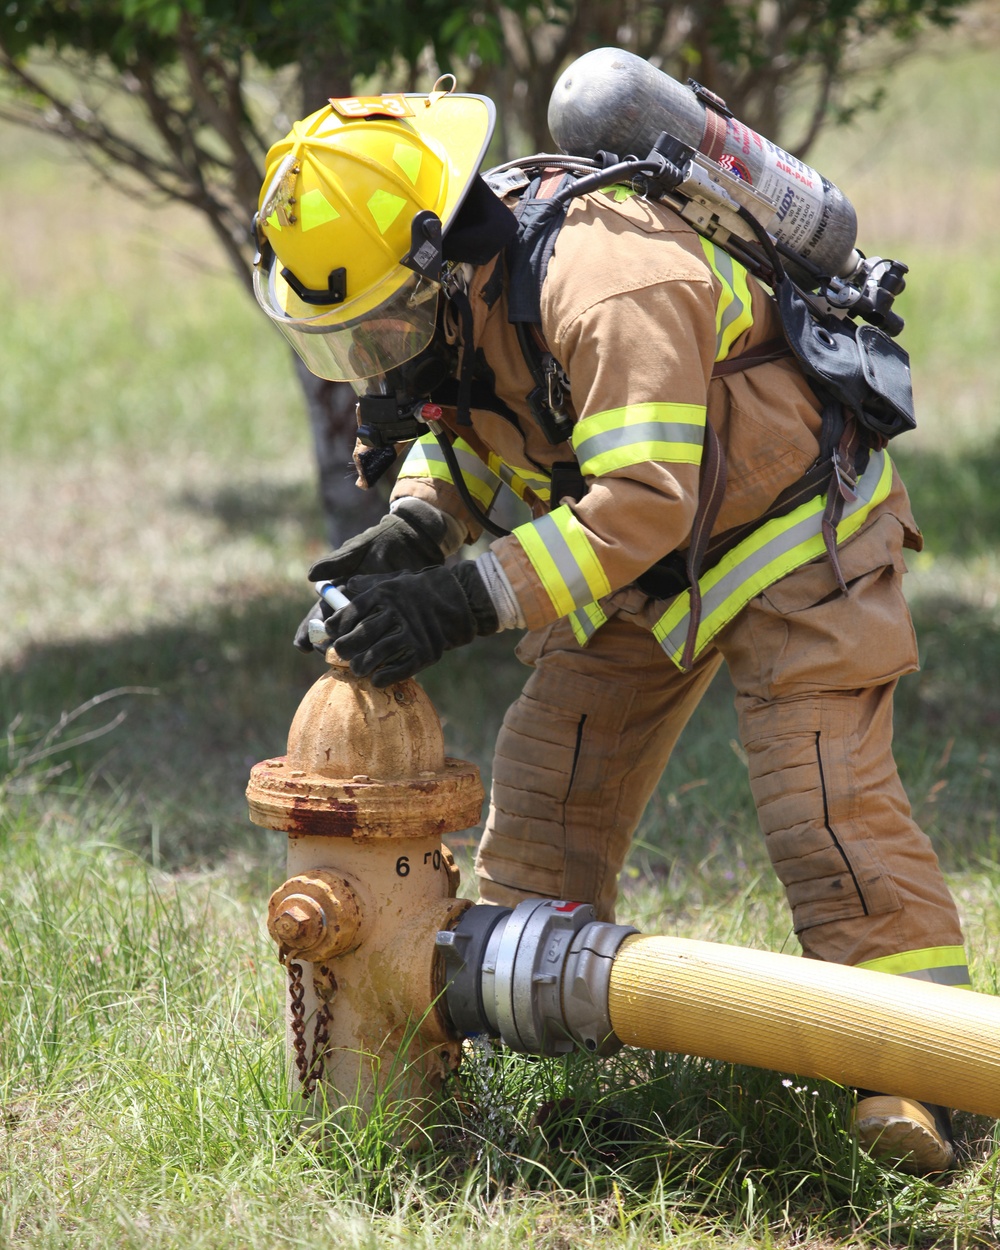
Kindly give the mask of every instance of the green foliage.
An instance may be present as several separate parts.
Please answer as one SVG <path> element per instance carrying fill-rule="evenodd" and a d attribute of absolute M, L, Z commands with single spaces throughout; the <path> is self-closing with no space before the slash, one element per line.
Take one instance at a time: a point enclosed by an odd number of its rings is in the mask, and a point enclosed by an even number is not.
<path fill-rule="evenodd" d="M 780 0 L 769 13 L 761 5 L 743 0 L 726 0 L 722 3 L 691 6 L 691 28 L 687 36 L 685 54 L 708 71 L 712 67 L 704 62 L 720 62 L 734 72 L 774 71 L 776 62 L 793 60 L 815 66 L 830 64 L 847 74 L 848 56 L 859 41 L 885 36 L 901 42 L 910 41 L 928 27 L 947 28 L 955 22 L 964 0 L 825 0 L 820 4 L 803 5 L 791 0 Z M 659 6 L 650 6 L 646 13 L 655 14 Z"/>
<path fill-rule="evenodd" d="M 20 58 L 34 48 L 58 50 L 73 48 L 88 56 L 106 55 L 117 68 L 123 68 L 132 58 L 145 58 L 157 63 L 172 60 L 176 53 L 169 40 L 175 32 L 184 6 L 157 0 L 125 0 L 121 3 L 110 3 L 106 0 L 82 0 L 72 4 L 42 0 L 11 0 L 0 11 L 0 40 L 10 56 Z"/>
<path fill-rule="evenodd" d="M 885 35 L 900 45 L 911 44 L 927 27 L 948 27 L 969 0 L 833 0 L 810 6 L 782 0 L 772 12 L 749 0 L 727 0 L 722 4 L 628 6 L 620 15 L 585 0 L 565 0 L 543 5 L 534 0 L 463 0 L 342 0 L 336 5 L 316 0 L 11 0 L 0 9 L 0 47 L 11 62 L 22 61 L 33 49 L 78 53 L 90 61 L 105 56 L 116 69 L 171 65 L 181 56 L 178 35 L 186 30 L 229 76 L 247 54 L 271 69 L 297 65 L 305 58 L 336 60 L 354 76 L 393 75 L 401 61 L 411 79 L 429 49 L 439 67 L 458 69 L 480 89 L 492 90 L 511 110 L 534 118 L 527 131 L 540 130 L 548 91 L 566 60 L 602 43 L 622 42 L 682 78 L 693 70 L 712 86 L 737 98 L 729 100 L 746 119 L 777 124 L 781 108 L 773 66 L 784 65 L 783 94 L 804 76 L 820 68 L 826 81 L 815 109 L 814 131 L 827 114 L 845 119 L 855 110 L 878 103 L 875 94 L 847 105 L 830 89 L 853 75 L 852 49 Z M 532 71 L 532 86 L 546 95 L 518 104 L 500 72 L 513 55 Z M 503 23 L 521 33 L 511 42 Z"/>
<path fill-rule="evenodd" d="M 308 46 L 348 52 L 355 73 L 367 74 L 399 56 L 412 65 L 430 42 L 442 63 L 475 55 L 490 64 L 499 58 L 502 31 L 495 7 L 479 0 L 456 7 L 450 0 L 370 0 L 345 0 L 335 5 L 318 0 L 75 0 L 12 0 L 0 10 L 0 41 L 11 56 L 22 57 L 33 48 L 76 49 L 88 56 L 105 55 L 121 70 L 138 58 L 165 65 L 178 57 L 176 34 L 184 21 L 197 27 L 199 38 L 225 58 L 237 58 L 250 52 L 263 64 L 276 68 L 296 62 Z M 506 5 L 513 13 L 522 5 Z"/>

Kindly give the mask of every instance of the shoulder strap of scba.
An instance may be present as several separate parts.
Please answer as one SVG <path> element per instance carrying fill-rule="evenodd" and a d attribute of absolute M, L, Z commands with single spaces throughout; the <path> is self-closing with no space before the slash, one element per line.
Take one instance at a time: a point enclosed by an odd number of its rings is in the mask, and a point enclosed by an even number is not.
<path fill-rule="evenodd" d="M 771 262 L 770 271 L 785 341 L 784 355 L 794 355 L 826 408 L 832 400 L 851 411 L 869 445 L 881 448 L 888 439 L 915 427 L 908 355 L 891 336 L 873 325 L 858 325 L 848 317 L 826 314 L 789 277 L 763 228 L 744 209 L 741 214 L 756 231 Z M 541 330 L 541 290 L 572 197 L 593 189 L 594 173 L 544 167 L 544 156 L 523 162 L 533 175 L 514 209 L 520 228 L 505 252 L 508 275 L 508 320 L 515 326 L 523 355 L 535 385 L 526 398 L 533 417 L 552 444 L 566 442 L 573 426 L 564 406 L 569 382 L 547 346 Z M 765 360 L 748 353 L 728 359 L 712 376 L 754 367 Z M 599 154 L 610 167 L 617 158 Z M 714 239 L 715 244 L 726 250 L 724 240 Z M 746 257 L 732 254 L 738 262 Z"/>
<path fill-rule="evenodd" d="M 541 293 L 559 233 L 564 223 L 571 196 L 556 195 L 577 181 L 573 174 L 558 170 L 541 170 L 528 185 L 514 208 L 519 225 L 518 232 L 508 246 L 505 255 L 508 274 L 508 321 L 515 327 L 522 353 L 535 385 L 526 397 L 529 410 L 550 443 L 557 446 L 569 439 L 574 423 L 564 407 L 569 388 L 568 378 L 551 352 L 541 330 Z M 785 340 L 774 340 L 717 364 L 713 377 L 745 370 L 793 354 Z"/>
<path fill-rule="evenodd" d="M 526 399 L 531 414 L 550 443 L 557 445 L 568 440 L 574 423 L 564 407 L 569 381 L 548 347 L 541 330 L 541 292 L 552 254 L 568 208 L 569 199 L 554 198 L 556 192 L 572 183 L 573 177 L 561 170 L 543 170 L 527 187 L 514 208 L 519 230 L 508 246 L 505 257 L 508 273 L 508 320 L 515 328 L 522 353 L 534 383 Z"/>

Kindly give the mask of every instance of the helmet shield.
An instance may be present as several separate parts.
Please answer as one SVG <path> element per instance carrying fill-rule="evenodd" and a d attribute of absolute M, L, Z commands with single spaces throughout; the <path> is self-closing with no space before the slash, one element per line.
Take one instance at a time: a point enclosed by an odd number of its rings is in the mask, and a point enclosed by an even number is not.
<path fill-rule="evenodd" d="M 352 320 L 344 321 L 342 308 L 335 306 L 317 310 L 299 300 L 279 271 L 274 259 L 265 273 L 259 266 L 254 272 L 254 289 L 258 302 L 313 374 L 334 381 L 357 382 L 389 371 L 422 352 L 432 339 L 436 323 L 439 283 L 402 268 L 367 293 L 368 311 Z"/>

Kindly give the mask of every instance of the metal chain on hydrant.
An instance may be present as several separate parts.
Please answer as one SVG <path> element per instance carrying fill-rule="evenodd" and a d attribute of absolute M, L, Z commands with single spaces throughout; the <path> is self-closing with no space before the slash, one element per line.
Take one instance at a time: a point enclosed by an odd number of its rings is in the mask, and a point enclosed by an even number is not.
<path fill-rule="evenodd" d="M 311 1054 L 307 1056 L 304 996 L 301 964 L 290 960 L 286 963 L 288 974 L 292 1033 L 295 1062 L 303 1092 L 307 1098 L 311 1097 L 323 1072 L 326 1047 L 329 1040 L 330 1010 L 325 1002 L 319 1003 L 315 1015 Z"/>

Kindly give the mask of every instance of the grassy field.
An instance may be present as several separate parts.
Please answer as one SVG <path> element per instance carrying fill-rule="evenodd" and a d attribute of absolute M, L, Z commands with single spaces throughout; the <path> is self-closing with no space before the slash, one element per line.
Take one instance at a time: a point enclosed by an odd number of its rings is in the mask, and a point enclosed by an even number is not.
<path fill-rule="evenodd" d="M 631 1053 L 598 1067 L 581 1060 L 533 1062 L 477 1050 L 465 1067 L 464 1101 L 444 1100 L 440 1125 L 425 1149 L 402 1155 L 380 1121 L 323 1154 L 299 1136 L 283 1083 L 282 978 L 261 921 L 269 891 L 282 878 L 283 842 L 247 823 L 243 791 L 252 763 L 281 751 L 293 710 L 320 668 L 288 643 L 309 598 L 303 572 L 322 545 L 307 426 L 283 346 L 225 270 L 197 220 L 165 207 L 152 212 L 101 187 L 61 152 L 0 129 L 0 179 L 8 225 L 0 294 L 6 312 L 0 344 L 0 535 L 0 1171 L 0 1247 L 113 1246 L 243 1247 L 313 1246 L 320 1237 L 344 1246 L 722 1247 L 996 1244 L 994 1198 L 1000 1149 L 991 1123 L 962 1115 L 963 1167 L 944 1185 L 910 1180 L 859 1157 L 843 1127 L 850 1098 L 837 1088 L 705 1061 Z M 898 695 L 897 757 L 918 816 L 935 839 L 962 910 L 978 989 L 1000 991 L 1000 700 L 1000 495 L 999 259 L 991 218 L 1000 193 L 995 31 L 970 42 L 953 37 L 899 74 L 883 112 L 846 135 L 830 135 L 810 158 L 856 202 L 864 250 L 906 259 L 912 278 L 901 304 L 914 365 L 921 428 L 898 451 L 927 541 L 907 580 L 924 664 Z M 699 710 L 648 811 L 626 874 L 620 917 L 645 930 L 794 951 L 785 905 L 760 845 L 724 676 Z M 449 751 L 488 767 L 494 732 L 522 677 L 504 636 L 448 658 L 422 679 L 442 714 Z M 543 1134 L 532 1118 L 545 1099 L 567 1099 L 564 1124 Z M 453 839 L 459 852 L 474 845 L 475 829 Z"/>

